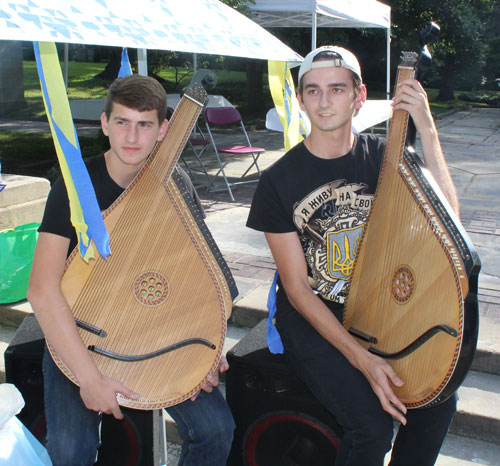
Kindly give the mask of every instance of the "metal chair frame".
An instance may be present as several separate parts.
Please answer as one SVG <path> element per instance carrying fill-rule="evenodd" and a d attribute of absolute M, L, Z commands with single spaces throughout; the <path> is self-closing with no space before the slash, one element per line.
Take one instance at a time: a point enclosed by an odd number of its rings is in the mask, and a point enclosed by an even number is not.
<path fill-rule="evenodd" d="M 255 165 L 259 178 L 261 173 L 258 163 L 258 157 L 266 150 L 263 148 L 252 146 L 240 114 L 236 108 L 232 107 L 207 107 L 202 112 L 208 136 L 211 142 L 219 167 L 218 171 L 212 176 L 207 190 L 211 192 L 217 192 L 227 190 L 232 201 L 236 201 L 235 200 L 231 187 L 242 184 L 255 183 L 259 179 L 243 180 Z M 221 146 L 217 145 L 212 131 L 210 126 L 222 126 L 239 123 L 243 133 L 247 145 L 241 145 Z M 225 168 L 229 161 L 223 161 L 223 155 L 228 155 L 233 158 L 242 155 L 248 155 L 249 153 L 252 158 L 252 162 L 242 175 L 238 179 L 239 181 L 230 182 L 227 177 Z M 226 188 L 212 188 L 215 180 L 221 172 Z"/>
<path fill-rule="evenodd" d="M 206 188 L 210 187 L 211 180 L 208 172 L 202 160 L 203 155 L 210 143 L 205 136 L 197 122 L 193 131 L 188 139 L 187 143 L 192 151 L 195 159 L 191 161 L 186 160 L 184 153 L 181 153 L 180 157 L 191 179 L 194 184 L 195 178 L 193 172 L 202 173 L 206 178 Z M 174 109 L 168 106 L 167 111 L 167 119 L 174 113 Z M 200 167 L 192 167 L 195 163 Z"/>

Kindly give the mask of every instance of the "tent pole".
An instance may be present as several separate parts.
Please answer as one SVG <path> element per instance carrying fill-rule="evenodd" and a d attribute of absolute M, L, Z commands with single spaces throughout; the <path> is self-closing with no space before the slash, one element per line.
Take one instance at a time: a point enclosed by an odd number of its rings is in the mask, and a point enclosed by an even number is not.
<path fill-rule="evenodd" d="M 317 49 L 316 48 L 317 40 L 317 14 L 318 13 L 314 12 L 312 14 L 312 37 L 311 50 Z"/>
<path fill-rule="evenodd" d="M 68 86 L 68 77 L 69 57 L 69 44 L 65 42 L 64 47 L 64 81 L 66 90 L 67 92 Z"/>
<path fill-rule="evenodd" d="M 391 39 L 390 34 L 390 28 L 387 28 L 386 31 L 386 100 L 390 100 L 390 43 Z M 386 120 L 386 133 L 388 136 L 389 128 L 389 120 Z"/>
<path fill-rule="evenodd" d="M 386 85 L 386 99 L 390 99 L 390 40 L 391 42 L 390 33 L 390 28 L 387 28 L 386 31 Z"/>
<path fill-rule="evenodd" d="M 137 49 L 138 69 L 138 74 L 141 75 L 146 76 L 148 75 L 147 66 L 147 49 Z"/>

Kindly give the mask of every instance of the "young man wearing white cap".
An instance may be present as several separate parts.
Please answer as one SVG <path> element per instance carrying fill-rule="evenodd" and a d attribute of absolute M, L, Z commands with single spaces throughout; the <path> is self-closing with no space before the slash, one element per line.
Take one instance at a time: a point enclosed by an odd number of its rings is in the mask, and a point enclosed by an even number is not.
<path fill-rule="evenodd" d="M 435 407 L 408 411 L 394 393 L 391 386 L 400 386 L 404 383 L 384 360 L 364 349 L 342 326 L 343 305 L 354 258 L 342 252 L 350 231 L 365 224 L 376 188 L 385 142 L 377 136 L 353 133 L 352 118 L 363 105 L 367 95 L 358 61 L 352 53 L 340 47 L 326 46 L 315 50 L 306 56 L 299 70 L 298 100 L 311 122 L 311 132 L 304 141 L 292 149 L 263 173 L 254 197 L 247 226 L 265 233 L 279 273 L 276 307 L 276 323 L 287 358 L 296 373 L 340 424 L 344 432 L 335 465 L 382 466 L 386 452 L 390 450 L 393 433 L 393 417 L 402 423 L 392 451 L 391 466 L 426 466 L 434 464 L 456 408 L 456 396 Z M 394 109 L 403 109 L 409 112 L 419 132 L 425 163 L 454 209 L 458 213 L 458 203 L 452 180 L 446 166 L 425 91 L 416 80 L 406 80 L 399 86 L 393 104 Z"/>

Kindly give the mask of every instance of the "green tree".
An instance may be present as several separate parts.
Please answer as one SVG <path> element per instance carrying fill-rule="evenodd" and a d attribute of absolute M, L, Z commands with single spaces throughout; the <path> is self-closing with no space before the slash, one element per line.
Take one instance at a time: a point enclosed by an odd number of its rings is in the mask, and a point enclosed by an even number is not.
<path fill-rule="evenodd" d="M 263 110 L 264 96 L 264 90 L 263 75 L 265 68 L 265 63 L 263 60 L 247 59 L 245 63 L 245 68 L 247 80 L 246 92 L 247 96 L 247 107 L 252 112 L 258 112 Z M 221 0 L 222 2 L 247 16 L 248 16 L 250 12 L 247 0 Z M 251 0 L 252 3 L 255 3 Z"/>
<path fill-rule="evenodd" d="M 487 50 L 485 19 L 493 10 L 499 0 L 441 0 L 437 2 L 433 0 L 385 0 L 392 7 L 393 41 L 396 50 L 414 50 L 418 31 L 423 24 L 428 21 L 435 21 L 441 28 L 440 40 L 432 48 L 434 53 L 435 65 L 434 70 L 431 75 L 439 76 L 439 100 L 448 100 L 454 98 L 454 90 L 458 88 L 469 88 L 481 85 L 482 81 L 482 71 Z"/>
<path fill-rule="evenodd" d="M 486 62 L 483 71 L 486 86 L 491 89 L 499 90 L 500 82 L 494 81 L 500 78 L 500 1 L 497 1 L 491 13 L 485 18 L 487 26 L 486 27 L 486 39 L 487 43 Z"/>

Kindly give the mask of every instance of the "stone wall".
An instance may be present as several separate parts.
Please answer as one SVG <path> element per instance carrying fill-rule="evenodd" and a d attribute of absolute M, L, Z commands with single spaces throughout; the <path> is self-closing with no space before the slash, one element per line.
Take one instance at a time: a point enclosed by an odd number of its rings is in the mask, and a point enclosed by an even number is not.
<path fill-rule="evenodd" d="M 23 176 L 19 175 L 2 174 L 2 183 L 7 185 L 0 193 L 0 231 L 6 229 L 11 229 L 24 224 L 35 222 L 41 222 L 46 201 L 47 196 L 50 189 L 50 185 L 49 181 L 43 178 Z"/>

